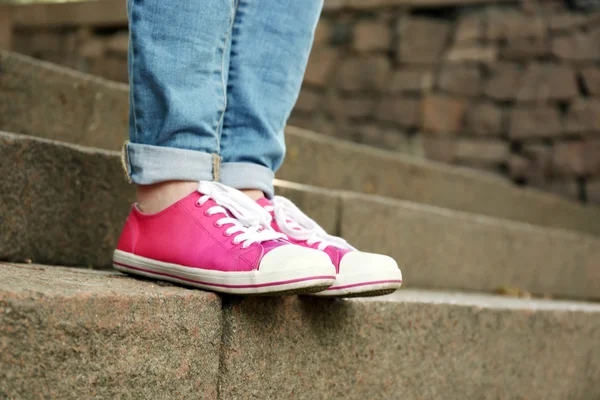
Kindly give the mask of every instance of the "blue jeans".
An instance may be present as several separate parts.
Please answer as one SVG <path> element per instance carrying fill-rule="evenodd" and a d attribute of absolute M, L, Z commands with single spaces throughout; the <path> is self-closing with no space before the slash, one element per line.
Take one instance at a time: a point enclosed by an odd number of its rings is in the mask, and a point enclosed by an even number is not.
<path fill-rule="evenodd" d="M 299 93 L 323 0 L 280 0 L 264 2 L 256 0 L 128 0 L 130 31 L 129 62 L 130 97 L 130 141 L 125 147 L 125 162 L 131 180 L 137 184 L 149 184 L 177 180 L 216 180 L 238 189 L 259 189 L 272 197 L 274 172 L 280 167 L 285 154 L 284 127 Z"/>

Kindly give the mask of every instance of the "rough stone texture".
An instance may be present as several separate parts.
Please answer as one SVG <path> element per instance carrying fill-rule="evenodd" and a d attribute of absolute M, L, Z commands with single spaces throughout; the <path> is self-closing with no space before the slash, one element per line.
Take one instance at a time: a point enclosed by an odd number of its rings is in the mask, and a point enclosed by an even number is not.
<path fill-rule="evenodd" d="M 600 43 L 600 29 L 596 29 L 595 31 L 584 33 L 579 32 L 569 35 L 555 37 L 552 41 L 552 52 L 557 58 L 569 61 L 596 61 L 600 60 L 600 46 L 597 45 Z"/>
<path fill-rule="evenodd" d="M 347 91 L 370 90 L 382 90 L 386 84 L 390 68 L 390 62 L 383 56 L 376 56 L 374 57 L 362 57 L 350 58 L 344 61 L 341 66 L 337 78 L 337 83 L 339 88 Z"/>
<path fill-rule="evenodd" d="M 481 87 L 481 74 L 479 70 L 476 66 L 449 66 L 442 69 L 438 82 L 439 88 L 448 93 L 468 96 L 476 96 L 479 94 Z"/>
<path fill-rule="evenodd" d="M 562 127 L 559 111 L 556 107 L 546 106 L 540 106 L 535 108 L 523 107 L 513 109 L 510 114 L 510 120 L 509 133 L 511 138 L 518 139 L 523 139 L 539 137 L 552 137 L 560 135 Z"/>
<path fill-rule="evenodd" d="M 582 70 L 581 73 L 586 90 L 591 94 L 595 96 L 600 96 L 600 68 L 589 67 Z"/>
<path fill-rule="evenodd" d="M 546 56 L 550 54 L 550 44 L 547 38 L 528 38 L 523 39 L 518 39 L 512 40 L 500 51 L 500 57 L 504 59 L 511 60 L 525 61 Z"/>
<path fill-rule="evenodd" d="M 600 99 L 581 99 L 573 103 L 569 109 L 566 119 L 565 126 L 565 130 L 570 133 L 581 133 L 600 132 Z"/>
<path fill-rule="evenodd" d="M 594 207 L 586 207 L 540 192 L 515 187 L 505 180 L 479 173 L 458 168 L 451 168 L 415 158 L 373 149 L 350 143 L 344 143 L 289 126 L 287 130 L 288 150 L 296 155 L 289 157 L 277 174 L 277 178 L 323 187 L 356 191 L 429 204 L 442 207 L 532 223 L 544 226 L 559 227 L 600 235 L 600 228 L 596 222 L 600 217 L 600 210 Z M 311 170 L 304 167 L 311 164 Z"/>
<path fill-rule="evenodd" d="M 411 98 L 397 97 L 383 97 L 379 102 L 376 113 L 376 118 L 381 121 L 393 122 L 405 127 L 414 127 L 419 125 L 421 121 L 421 104 L 420 100 Z"/>
<path fill-rule="evenodd" d="M 432 72 L 418 69 L 402 69 L 395 71 L 391 79 L 388 90 L 393 93 L 398 92 L 424 92 L 429 90 L 433 85 L 433 76 Z"/>
<path fill-rule="evenodd" d="M 349 194 L 342 199 L 341 233 L 345 239 L 362 250 L 387 254 L 396 259 L 402 269 L 404 282 L 419 287 L 429 287 L 491 291 L 505 285 L 514 286 L 533 293 L 548 294 L 569 298 L 600 298 L 600 240 L 596 237 L 574 234 L 568 231 L 543 229 L 526 224 L 505 221 L 406 202 Z M 386 229 L 363 229 L 366 225 L 382 227 Z"/>
<path fill-rule="evenodd" d="M 465 126 L 465 130 L 470 133 L 485 136 L 493 136 L 501 134 L 503 127 L 503 114 L 500 108 L 490 103 L 482 103 L 480 104 L 469 108 L 466 115 Z"/>
<path fill-rule="evenodd" d="M 223 363 L 220 394 L 225 398 L 250 398 L 279 399 L 283 396 L 296 399 L 381 399 L 388 398 L 419 399 L 428 398 L 461 399 L 573 399 L 592 400 L 600 395 L 597 378 L 600 373 L 600 354 L 597 344 L 600 340 L 600 311 L 597 305 L 484 296 L 401 290 L 391 296 L 372 300 L 326 301 L 310 298 L 246 299 L 229 303 L 225 312 Z"/>
<path fill-rule="evenodd" d="M 116 273 L 103 273 L 54 267 L 0 264 L 0 383 L 0 397 L 10 399 L 56 398 L 61 399 L 106 398 L 195 398 L 218 399 L 217 386 L 222 319 L 220 298 L 210 293 L 130 278 Z"/>
<path fill-rule="evenodd" d="M 386 50 L 390 47 L 391 37 L 392 39 L 391 30 L 387 21 L 365 21 L 357 24 L 355 28 L 353 47 L 358 51 L 363 51 Z"/>
<path fill-rule="evenodd" d="M 128 92 L 126 86 L 54 66 L 25 57 L 0 51 L 0 130 L 39 135 L 72 143 L 111 149 L 119 149 L 127 135 L 128 105 Z"/>
<path fill-rule="evenodd" d="M 444 58 L 449 62 L 454 63 L 465 63 L 469 62 L 473 63 L 478 62 L 485 64 L 489 64 L 495 62 L 498 57 L 498 51 L 497 47 L 488 45 L 474 45 L 464 46 L 465 45 L 456 47 L 450 49 Z"/>
<path fill-rule="evenodd" d="M 562 175 L 594 175 L 600 172 L 600 140 L 582 140 L 560 143 L 554 146 L 553 157 L 553 162 L 555 171 Z"/>
<path fill-rule="evenodd" d="M 507 142 L 496 139 L 461 139 L 456 142 L 456 156 L 458 160 L 487 162 L 500 163 L 507 160 L 510 152 Z"/>
<path fill-rule="evenodd" d="M 363 96 L 351 97 L 342 97 L 338 95 L 333 94 L 326 96 L 325 108 L 328 112 L 331 115 L 336 119 L 342 119 L 346 117 L 356 118 L 367 117 L 372 114 L 375 104 L 374 100 Z"/>
<path fill-rule="evenodd" d="M 484 21 L 480 15 L 466 15 L 461 17 L 457 25 L 454 36 L 454 42 L 459 44 L 466 43 L 473 43 L 483 38 L 484 25 Z"/>
<path fill-rule="evenodd" d="M 0 176 L 3 176 L 0 193 L 0 260 L 22 261 L 29 259 L 39 263 L 59 263 L 65 265 L 91 265 L 101 267 L 111 265 L 112 252 L 134 197 L 134 188 L 127 183 L 119 161 L 119 153 L 102 150 L 96 150 L 44 140 L 0 133 Z"/>
<path fill-rule="evenodd" d="M 528 16 L 521 13 L 512 12 L 508 12 L 501 15 L 491 15 L 487 20 L 487 28 L 486 33 L 487 39 L 492 40 L 534 38 L 540 38 L 546 36 L 546 26 L 544 21 L 538 16 Z"/>
<path fill-rule="evenodd" d="M 488 81 L 484 89 L 485 95 L 496 100 L 512 100 L 518 91 L 521 79 L 523 73 L 518 65 L 502 63 L 494 65 L 491 71 L 491 77 Z"/>
<path fill-rule="evenodd" d="M 322 86 L 326 83 L 332 72 L 334 66 L 338 59 L 339 55 L 337 50 L 330 48 L 325 48 L 321 49 L 317 49 L 311 53 L 304 77 L 304 82 L 310 85 Z"/>
<path fill-rule="evenodd" d="M 306 112 L 310 112 L 316 110 L 320 106 L 322 101 L 322 96 L 318 92 L 312 91 L 305 89 L 300 93 L 297 101 L 295 105 L 295 110 Z"/>
<path fill-rule="evenodd" d="M 409 18 L 399 22 L 399 35 L 398 58 L 400 62 L 411 64 L 428 64 L 435 63 L 440 57 L 450 34 L 450 25 L 444 22 L 428 18 Z"/>
<path fill-rule="evenodd" d="M 459 132 L 463 126 L 465 114 L 467 109 L 467 103 L 459 99 L 441 95 L 429 95 L 423 99 L 423 126 L 426 131 L 446 134 Z"/>
<path fill-rule="evenodd" d="M 520 81 L 519 89 L 516 95 L 517 100 L 522 101 L 531 101 L 568 100 L 574 98 L 578 95 L 578 91 L 575 72 L 571 68 L 560 66 L 537 64 L 530 64 L 525 71 L 523 76 Z"/>

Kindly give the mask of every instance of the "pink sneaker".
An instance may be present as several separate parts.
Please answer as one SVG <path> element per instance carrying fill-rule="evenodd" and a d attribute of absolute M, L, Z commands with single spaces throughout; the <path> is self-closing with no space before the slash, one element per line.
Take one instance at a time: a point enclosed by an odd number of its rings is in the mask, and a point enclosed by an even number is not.
<path fill-rule="evenodd" d="M 341 297 L 375 296 L 392 293 L 402 285 L 402 274 L 396 262 L 388 256 L 362 252 L 358 251 L 341 238 L 329 235 L 315 222 L 303 213 L 290 201 L 277 195 L 272 202 L 267 199 L 261 199 L 257 202 L 273 216 L 272 226 L 275 230 L 286 234 L 289 240 L 293 243 L 325 252 L 336 267 L 337 275 L 335 283 L 324 291 L 314 294 L 318 296 Z"/>
<path fill-rule="evenodd" d="M 336 271 L 329 258 L 321 252 L 292 244 L 281 234 L 270 228 L 271 216 L 243 193 L 218 183 L 210 182 L 200 182 L 198 191 L 191 194 L 161 212 L 151 215 L 144 214 L 134 205 L 123 230 L 113 257 L 113 266 L 123 272 L 170 281 L 213 291 L 235 294 L 260 294 L 309 293 L 325 289 L 334 283 Z"/>

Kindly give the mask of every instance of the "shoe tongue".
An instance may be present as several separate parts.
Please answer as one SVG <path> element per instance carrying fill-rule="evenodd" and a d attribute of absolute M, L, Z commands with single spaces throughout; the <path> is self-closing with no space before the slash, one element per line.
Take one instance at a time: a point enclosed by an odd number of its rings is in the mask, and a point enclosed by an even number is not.
<path fill-rule="evenodd" d="M 268 199 L 264 197 L 257 200 L 255 201 L 262 207 L 273 206 L 273 203 Z"/>

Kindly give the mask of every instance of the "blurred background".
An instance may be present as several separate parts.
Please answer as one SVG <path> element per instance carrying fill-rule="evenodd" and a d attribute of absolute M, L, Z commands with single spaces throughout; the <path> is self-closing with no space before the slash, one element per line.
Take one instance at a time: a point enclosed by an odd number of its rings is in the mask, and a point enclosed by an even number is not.
<path fill-rule="evenodd" d="M 600 204 L 600 1 L 596 0 L 459 0 L 326 0 L 300 97 L 289 124 L 339 138 L 442 162 L 487 171 L 522 185 L 527 185 L 583 202 Z M 69 2 L 0 0 L 0 47 L 117 81 L 126 82 L 128 34 L 125 1 L 111 0 Z"/>

